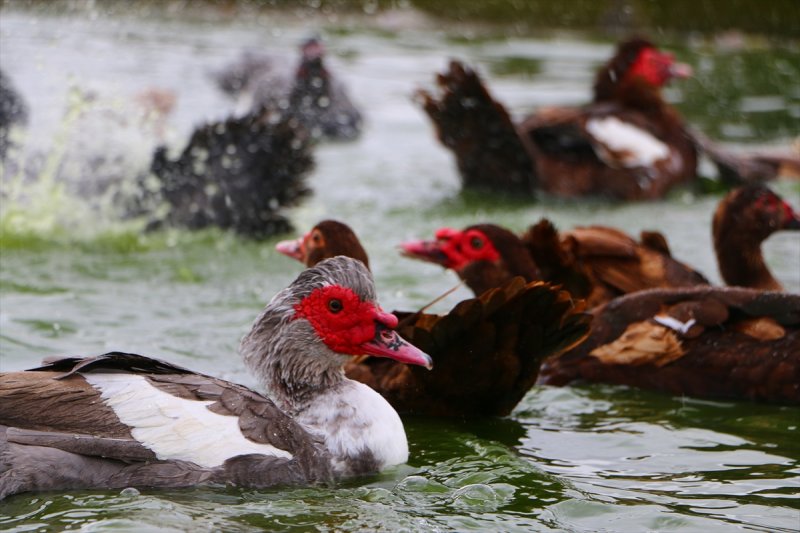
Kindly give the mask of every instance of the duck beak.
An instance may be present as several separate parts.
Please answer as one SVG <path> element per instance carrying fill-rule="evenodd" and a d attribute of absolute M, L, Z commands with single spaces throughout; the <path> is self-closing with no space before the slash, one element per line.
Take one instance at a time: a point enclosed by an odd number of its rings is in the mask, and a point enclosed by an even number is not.
<path fill-rule="evenodd" d="M 276 244 L 275 249 L 280 253 L 304 263 L 305 261 L 305 256 L 303 244 L 304 244 L 304 237 L 300 237 L 293 240 L 283 240 Z"/>
<path fill-rule="evenodd" d="M 402 363 L 411 364 L 422 366 L 429 370 L 433 368 L 433 362 L 431 357 L 400 337 L 397 332 L 377 321 L 375 336 L 371 341 L 364 343 L 361 347 L 366 355 L 390 358 Z"/>
<path fill-rule="evenodd" d="M 681 63 L 675 62 L 670 67 L 670 75 L 675 78 L 685 79 L 691 77 L 693 74 L 693 70 L 691 66 L 685 63 Z"/>
<path fill-rule="evenodd" d="M 438 241 L 428 240 L 417 240 L 402 243 L 399 245 L 402 255 L 415 259 L 421 260 L 434 263 L 444 267 L 448 264 L 448 257 L 442 250 Z"/>

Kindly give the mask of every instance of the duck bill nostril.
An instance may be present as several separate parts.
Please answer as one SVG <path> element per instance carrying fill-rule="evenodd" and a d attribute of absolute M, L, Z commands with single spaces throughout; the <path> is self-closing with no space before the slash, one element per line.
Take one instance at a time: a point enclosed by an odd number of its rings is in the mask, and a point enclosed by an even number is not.
<path fill-rule="evenodd" d="M 381 323 L 376 323 L 376 329 L 375 334 L 372 340 L 361 345 L 364 354 L 393 359 L 399 362 L 422 366 L 431 370 L 433 363 L 431 357 L 400 337 L 395 331 L 387 327 Z"/>

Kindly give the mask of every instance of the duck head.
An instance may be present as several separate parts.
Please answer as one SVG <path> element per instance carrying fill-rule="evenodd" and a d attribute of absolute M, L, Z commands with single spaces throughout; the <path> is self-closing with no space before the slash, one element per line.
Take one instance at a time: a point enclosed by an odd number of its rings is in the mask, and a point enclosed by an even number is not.
<path fill-rule="evenodd" d="M 762 184 L 751 184 L 732 191 L 720 202 L 713 216 L 712 227 L 713 240 L 721 274 L 726 283 L 730 285 L 772 290 L 782 290 L 782 286 L 772 275 L 766 265 L 761 250 L 761 243 L 774 233 L 783 230 L 800 230 L 800 215 L 781 197 Z"/>
<path fill-rule="evenodd" d="M 334 220 L 323 220 L 317 224 L 307 233 L 295 239 L 281 241 L 276 246 L 277 251 L 287 256 L 297 260 L 309 267 L 313 266 L 326 259 L 341 255 L 359 260 L 369 268 L 369 260 L 366 252 L 352 229 L 347 224 Z"/>
<path fill-rule="evenodd" d="M 653 43 L 645 39 L 636 37 L 625 41 L 619 44 L 615 54 L 602 69 L 598 71 L 594 87 L 595 101 L 612 100 L 620 98 L 622 92 L 628 90 L 633 86 L 643 90 L 648 90 L 658 93 L 661 88 L 675 78 L 689 78 L 692 74 L 692 68 L 687 64 L 676 62 L 672 54 L 658 49 Z"/>
<path fill-rule="evenodd" d="M 464 282 L 478 295 L 487 290 L 498 286 L 516 276 L 523 276 L 528 282 L 539 278 L 539 272 L 521 240 L 511 232 L 502 227 L 491 224 L 478 224 L 460 230 L 449 228 L 442 228 L 436 231 L 434 240 L 422 240 L 408 241 L 400 245 L 401 251 L 405 256 L 438 264 L 443 267 L 455 271 Z"/>
<path fill-rule="evenodd" d="M 333 387 L 345 380 L 342 366 L 351 356 L 368 355 L 391 358 L 400 362 L 432 368 L 432 361 L 430 357 L 400 337 L 394 330 L 399 322 L 395 316 L 382 310 L 377 302 L 372 276 L 363 263 L 352 258 L 339 256 L 323 261 L 301 273 L 291 285 L 276 295 L 256 320 L 249 334 L 244 337 L 240 349 L 246 364 L 266 387 L 273 399 L 289 412 L 301 410 L 304 401 L 317 392 Z"/>

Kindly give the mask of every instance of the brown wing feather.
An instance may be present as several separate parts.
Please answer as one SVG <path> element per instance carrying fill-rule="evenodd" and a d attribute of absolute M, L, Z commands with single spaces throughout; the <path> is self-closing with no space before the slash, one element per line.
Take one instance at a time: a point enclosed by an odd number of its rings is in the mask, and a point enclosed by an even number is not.
<path fill-rule="evenodd" d="M 417 96 L 424 110 L 435 126 L 439 140 L 452 151 L 465 186 L 494 190 L 533 193 L 536 181 L 534 167 L 504 106 L 492 98 L 479 76 L 472 69 L 457 61 L 452 61 L 447 71 L 437 77 L 437 84 L 442 96 L 438 97 L 426 91 L 419 91 Z"/>
<path fill-rule="evenodd" d="M 99 392 L 90 385 L 80 375 L 74 375 L 64 379 L 53 379 L 57 374 L 43 371 L 0 373 L 0 424 L 33 430 L 83 434 L 101 435 L 114 438 L 131 438 L 130 429 L 120 422 L 114 411 L 103 403 Z"/>
<path fill-rule="evenodd" d="M 561 356 L 550 359 L 543 365 L 540 382 L 561 385 L 577 380 L 623 384 L 681 395 L 700 397 L 745 399 L 793 404 L 800 404 L 800 295 L 738 288 L 700 287 L 685 289 L 659 289 L 644 291 L 618 298 L 597 311 L 592 332 L 586 342 Z M 614 343 L 620 343 L 625 333 L 633 324 L 651 321 L 655 315 L 674 317 L 682 321 L 694 317 L 701 325 L 700 331 L 673 332 L 684 354 L 666 363 L 658 357 L 668 357 L 666 350 L 649 362 L 634 364 L 591 356 L 591 352 L 606 354 Z"/>
<path fill-rule="evenodd" d="M 582 312 L 582 304 L 575 304 L 568 293 L 541 282 L 526 283 L 517 279 L 501 287 L 460 303 L 444 317 L 431 319 L 424 315 L 400 330 L 401 335 L 434 358 L 434 368 L 431 372 L 390 362 L 380 364 L 372 358 L 360 364 L 346 367 L 348 375 L 354 377 L 367 373 L 370 377 L 368 382 L 400 412 L 447 416 L 506 415 L 513 409 L 535 382 L 541 361 L 547 356 L 559 353 L 581 341 L 588 332 L 589 317 Z"/>

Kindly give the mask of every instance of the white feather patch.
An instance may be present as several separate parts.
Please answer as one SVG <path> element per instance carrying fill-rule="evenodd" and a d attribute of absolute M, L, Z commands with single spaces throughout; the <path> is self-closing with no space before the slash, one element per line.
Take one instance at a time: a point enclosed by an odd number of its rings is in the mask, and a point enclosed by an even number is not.
<path fill-rule="evenodd" d="M 694 324 L 696 324 L 696 320 L 692 318 L 685 322 L 683 322 L 673 317 L 666 315 L 654 315 L 653 320 L 659 324 L 685 335 Z"/>
<path fill-rule="evenodd" d="M 586 129 L 610 154 L 605 155 L 613 157 L 613 162 L 624 167 L 641 167 L 651 166 L 657 161 L 667 158 L 671 154 L 668 146 L 648 132 L 629 123 L 624 122 L 613 116 L 593 119 L 586 122 Z M 607 163 L 612 164 L 604 154 L 599 154 Z"/>
<path fill-rule="evenodd" d="M 341 473 L 346 473 L 347 465 L 345 460 L 356 456 L 365 451 L 369 451 L 379 464 L 379 469 L 404 463 L 408 460 L 408 443 L 402 422 L 396 411 L 382 396 L 366 385 L 356 382 L 350 382 L 344 390 L 322 396 L 297 417 L 298 421 L 310 430 L 324 437 L 326 446 L 333 456 L 333 468 Z"/>
<path fill-rule="evenodd" d="M 129 427 L 134 438 L 153 451 L 160 460 L 185 460 L 210 468 L 222 465 L 228 458 L 245 454 L 260 454 L 291 459 L 293 454 L 267 444 L 257 443 L 246 438 L 238 427 L 238 417 L 222 415 L 210 411 L 207 406 L 215 402 L 183 399 L 158 389 L 150 384 L 144 377 L 132 374 L 90 373 L 82 375 L 90 384 L 101 392 L 101 396 L 107 405 L 112 408 L 121 421 Z"/>

